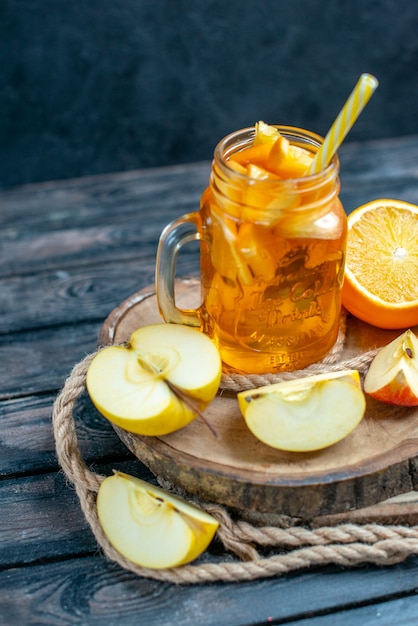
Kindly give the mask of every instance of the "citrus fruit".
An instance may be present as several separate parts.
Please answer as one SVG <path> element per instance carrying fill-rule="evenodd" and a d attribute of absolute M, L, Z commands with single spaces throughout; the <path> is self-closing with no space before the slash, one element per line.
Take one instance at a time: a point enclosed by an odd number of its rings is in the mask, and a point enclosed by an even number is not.
<path fill-rule="evenodd" d="M 257 145 L 265 143 L 272 145 L 280 136 L 280 134 L 278 130 L 275 126 L 267 124 L 262 121 L 260 121 L 255 124 L 255 134 L 253 142 L 253 145 Z"/>
<path fill-rule="evenodd" d="M 418 324 L 418 206 L 400 200 L 386 199 L 378 199 L 356 208 L 348 217 L 347 255 L 342 299 L 344 307 L 351 313 L 360 319 L 379 328 L 392 329 L 406 328 Z"/>
<path fill-rule="evenodd" d="M 228 160 L 236 171 L 236 165 L 246 168 L 247 174 L 251 179 L 255 172 L 257 180 L 266 178 L 293 179 L 306 176 L 313 157 L 308 150 L 290 143 L 288 139 L 282 135 L 276 127 L 260 121 L 255 124 L 255 135 L 252 143 L 244 149 L 231 154 Z M 260 170 L 264 171 L 264 175 L 260 177 Z"/>

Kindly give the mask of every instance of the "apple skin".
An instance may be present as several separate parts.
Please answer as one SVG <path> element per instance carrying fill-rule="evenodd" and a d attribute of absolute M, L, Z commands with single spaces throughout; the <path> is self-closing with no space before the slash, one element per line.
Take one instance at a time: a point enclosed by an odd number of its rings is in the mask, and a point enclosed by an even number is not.
<path fill-rule="evenodd" d="M 364 380 L 364 389 L 367 394 L 374 398 L 387 404 L 402 406 L 418 406 L 418 339 L 412 331 L 409 329 L 379 350 L 371 364 Z"/>
<path fill-rule="evenodd" d="M 97 510 L 100 523 L 106 536 L 115 549 L 126 558 L 137 565 L 153 569 L 171 568 L 191 562 L 204 552 L 214 537 L 219 524 L 212 516 L 175 496 L 169 494 L 162 489 L 133 476 L 120 472 L 115 472 L 113 476 L 109 476 L 101 483 L 97 498 Z"/>
<path fill-rule="evenodd" d="M 198 414 L 194 407 L 202 412 L 216 395 L 221 377 L 221 360 L 215 344 L 205 335 L 196 329 L 182 325 L 161 323 L 144 326 L 134 332 L 127 346 L 110 346 L 99 351 L 92 361 L 87 371 L 86 386 L 93 404 L 110 421 L 123 429 L 140 435 L 159 436 L 173 432 L 189 424 Z M 174 392 L 173 385 L 194 404 L 192 408 Z"/>
<path fill-rule="evenodd" d="M 260 440 L 271 447 L 290 452 L 309 452 L 322 449 L 336 443 L 346 437 L 360 422 L 364 415 L 366 406 L 364 394 L 361 388 L 359 372 L 355 370 L 345 370 L 338 372 L 315 375 L 265 386 L 257 389 L 238 393 L 239 407 L 249 429 Z"/>

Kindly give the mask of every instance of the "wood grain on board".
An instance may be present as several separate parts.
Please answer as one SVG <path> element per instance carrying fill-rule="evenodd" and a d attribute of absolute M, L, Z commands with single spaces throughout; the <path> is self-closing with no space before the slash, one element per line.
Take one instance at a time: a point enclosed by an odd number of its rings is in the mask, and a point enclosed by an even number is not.
<path fill-rule="evenodd" d="M 417 495 L 412 493 L 418 482 L 415 460 L 418 455 L 418 412 L 417 408 L 391 407 L 367 397 L 366 415 L 357 428 L 342 441 L 323 450 L 307 453 L 284 452 L 267 446 L 252 435 L 241 416 L 235 393 L 222 390 L 204 413 L 219 435 L 217 440 L 202 420 L 196 419 L 184 429 L 163 437 L 144 437 L 116 429 L 119 436 L 131 451 L 157 475 L 192 494 L 237 509 L 248 517 L 272 519 L 276 516 L 315 521 L 337 515 L 338 519 L 395 520 L 405 515 L 409 520 L 418 519 Z M 142 325 L 162 322 L 153 287 L 148 287 L 133 295 L 114 310 L 104 323 L 99 338 L 102 345 L 127 342 L 132 332 Z M 340 362 L 386 344 L 400 331 L 382 331 L 349 317 L 347 324 L 347 336 Z M 199 299 L 199 287 L 196 279 L 183 279 L 177 283 L 177 301 L 181 307 L 197 306 Z M 397 501 L 387 501 L 397 496 Z"/>

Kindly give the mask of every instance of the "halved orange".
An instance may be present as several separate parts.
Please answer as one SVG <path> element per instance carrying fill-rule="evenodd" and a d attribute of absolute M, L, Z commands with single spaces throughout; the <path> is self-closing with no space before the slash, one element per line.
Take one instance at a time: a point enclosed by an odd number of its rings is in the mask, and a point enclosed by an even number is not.
<path fill-rule="evenodd" d="M 380 328 L 393 329 L 408 328 L 418 324 L 418 206 L 400 200 L 386 199 L 378 199 L 359 207 L 348 216 L 348 229 L 347 254 L 343 292 L 343 304 L 346 309 L 361 320 Z"/>

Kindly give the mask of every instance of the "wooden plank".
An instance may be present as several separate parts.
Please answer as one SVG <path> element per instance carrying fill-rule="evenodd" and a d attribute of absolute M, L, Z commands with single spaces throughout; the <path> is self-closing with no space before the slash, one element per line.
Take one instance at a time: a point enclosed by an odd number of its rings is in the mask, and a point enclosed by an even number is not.
<path fill-rule="evenodd" d="M 0 423 L 0 476 L 3 477 L 56 470 L 58 466 L 55 450 L 55 443 L 51 427 L 51 414 L 56 395 L 47 394 L 39 397 L 35 396 L 20 398 L 0 403 L 1 418 Z M 76 406 L 74 417 L 76 424 L 79 449 L 86 464 L 103 462 L 112 459 L 129 459 L 134 458 L 121 441 L 108 421 L 98 413 L 85 393 Z"/>
<path fill-rule="evenodd" d="M 359 607 L 347 607 L 340 611 L 330 613 L 326 615 L 316 616 L 309 615 L 306 619 L 292 621 L 292 626 L 363 626 L 376 623 L 380 626 L 416 626 L 418 613 L 418 597 L 415 590 L 415 595 L 413 594 L 395 600 L 373 603 L 367 606 Z"/>
<path fill-rule="evenodd" d="M 67 267 L 74 267 L 92 263 L 134 259 L 139 261 L 155 257 L 158 239 L 163 228 L 174 217 L 188 211 L 189 207 L 182 206 L 170 211 L 160 212 L 156 220 L 156 205 L 150 208 L 149 213 L 139 212 L 133 215 L 126 215 L 122 212 L 112 213 L 112 222 L 106 213 L 94 217 L 94 225 L 87 227 L 80 225 L 74 220 L 71 228 L 48 230 L 42 224 L 34 226 L 29 223 L 19 227 L 19 231 L 8 235 L 8 227 L 3 225 L 2 231 L 4 235 L 2 241 L 0 235 L 0 245 L 2 252 L 0 259 L 0 276 L 6 276 Z"/>
<path fill-rule="evenodd" d="M 0 190 L 0 195 L 4 204 L 2 219 L 6 225 L 13 224 L 17 226 L 20 222 L 19 215 L 26 220 L 33 219 L 33 225 L 46 220 L 60 228 L 71 228 L 74 223 L 88 225 L 94 225 L 99 214 L 108 223 L 114 221 L 114 217 L 121 211 L 125 213 L 131 212 L 139 217 L 144 207 L 153 207 L 154 212 L 156 204 L 162 207 L 168 204 L 173 205 L 173 197 L 178 203 L 187 200 L 193 192 L 200 194 L 203 185 L 207 184 L 210 170 L 210 161 L 160 168 L 135 170 L 92 176 L 24 185 L 7 190 Z"/>
<path fill-rule="evenodd" d="M 412 178 L 417 178 L 416 164 L 418 160 L 418 135 L 412 135 L 380 140 L 373 140 L 365 142 L 345 142 L 339 151 L 339 155 L 342 174 L 347 181 L 353 179 L 360 184 L 367 180 L 389 180 Z"/>
<path fill-rule="evenodd" d="M 110 265 L 95 265 L 91 267 L 71 268 L 63 268 L 58 271 L 31 275 L 0 280 L 0 332 L 5 333 L 86 321 L 104 319 L 116 304 L 136 291 L 138 285 L 146 285 L 154 282 L 154 264 L 149 261 L 129 261 Z M 25 302 L 26 306 L 16 307 L 17 302 Z"/>
<path fill-rule="evenodd" d="M 147 210 L 160 212 L 166 207 L 178 206 L 179 213 L 195 209 L 194 205 L 208 181 L 210 161 L 162 168 L 147 169 L 67 180 L 25 185 L 0 192 L 2 203 L 2 221 L 7 229 L 0 236 L 4 238 L 22 230 L 41 232 L 73 228 L 74 224 L 85 227 L 96 225 L 99 216 L 103 223 L 114 223 L 121 214 L 140 216 Z M 346 185 L 354 181 L 358 184 L 372 180 L 417 179 L 416 164 L 418 157 L 418 135 L 364 142 L 346 142 L 339 151 L 341 166 L 341 178 Z"/>
<path fill-rule="evenodd" d="M 54 392 L 61 388 L 74 365 L 96 349 L 100 323 L 93 322 L 48 328 L 8 335 L 0 336 L 0 362 L 7 365 L 7 378 L 3 373 L 0 377 L 0 399 L 10 399 L 23 395 L 32 395 L 37 393 Z"/>
<path fill-rule="evenodd" d="M 0 275 L 6 276 L 23 269 L 27 271 L 55 266 L 85 263 L 99 257 L 108 260 L 137 258 L 145 253 L 145 247 L 155 246 L 163 226 L 174 217 L 198 208 L 199 197 L 208 180 L 209 163 L 204 163 L 168 169 L 134 172 L 61 182 L 33 185 L 0 193 L 2 212 Z M 394 197 L 418 203 L 417 177 L 415 168 L 418 139 L 414 137 L 389 141 L 347 145 L 341 152 L 341 197 L 348 213 L 360 204 L 379 197 Z"/>
<path fill-rule="evenodd" d="M 30 186 L 12 191 L 0 193 L 2 210 L 1 214 L 0 247 L 0 277 L 37 271 L 54 269 L 104 261 L 154 258 L 159 236 L 164 226 L 174 217 L 198 208 L 200 194 L 207 182 L 209 164 L 197 165 L 186 168 L 173 168 L 171 174 L 161 171 L 104 177 L 60 183 Z"/>
<path fill-rule="evenodd" d="M 384 179 L 377 181 L 373 180 L 362 183 L 350 182 L 346 182 L 342 176 L 342 185 L 340 195 L 341 200 L 347 214 L 356 208 L 370 201 L 381 198 L 390 198 L 403 200 L 418 205 L 418 186 L 416 178 L 410 178 L 398 180 Z"/>
<path fill-rule="evenodd" d="M 68 555 L 95 551 L 94 538 L 83 516 L 75 491 L 67 487 L 65 477 L 61 472 L 0 481 L 0 500 L 2 504 L 3 522 L 0 534 L 0 566 L 3 568 L 30 563 L 44 558 L 61 558 Z"/>
<path fill-rule="evenodd" d="M 418 192 L 416 163 L 418 158 L 418 136 L 412 136 L 383 140 L 379 140 L 367 142 L 349 142 L 343 145 L 339 152 L 341 169 L 340 171 L 341 187 L 340 197 L 347 213 L 351 213 L 356 207 L 378 198 L 395 198 L 418 204 Z"/>
<path fill-rule="evenodd" d="M 0 375 L 0 398 L 16 398 L 0 403 L 1 496 L 3 518 L 0 533 L 0 549 L 4 570 L 0 574 L 0 619 L 6 624 L 66 624 L 70 623 L 119 624 L 211 624 L 232 626 L 267 622 L 270 616 L 275 623 L 298 622 L 320 626 L 319 620 L 330 614 L 328 624 L 399 623 L 413 623 L 418 572 L 417 556 L 391 568 L 368 567 L 350 570 L 329 567 L 251 583 L 202 585 L 198 587 L 180 587 L 139 578 L 102 559 L 73 492 L 61 472 L 48 473 L 56 467 L 50 423 L 52 401 L 74 364 L 95 348 L 97 334 L 106 313 L 119 303 L 137 282 L 134 291 L 146 285 L 152 274 L 157 240 L 162 226 L 175 216 L 194 208 L 207 179 L 208 163 L 191 166 L 29 186 L 0 194 L 2 228 L 0 232 L 0 275 L 11 277 L 0 282 L 0 360 L 7 366 Z M 417 162 L 418 142 L 418 138 L 351 146 L 342 159 L 343 201 L 348 211 L 369 199 L 387 195 L 418 203 Z M 133 467 L 123 462 L 130 457 L 110 427 L 95 414 L 84 397 L 78 410 L 84 424 L 79 428 L 80 446 L 88 463 L 115 460 L 104 469 Z M 202 556 L 203 561 L 218 561 L 221 557 L 217 548 Z M 374 612 L 388 609 L 384 621 Z M 136 462 L 134 468 L 146 469 Z"/>
<path fill-rule="evenodd" d="M 44 474 L 0 480 L 0 500 L 2 504 L 2 523 L 0 533 L 0 568 L 7 568 L 46 559 L 56 559 L 70 556 L 74 554 L 94 553 L 97 549 L 97 544 L 89 526 L 83 515 L 75 490 L 71 487 L 62 471 Z M 153 480 L 152 475 L 138 460 L 128 461 L 121 459 L 108 464 L 95 466 L 96 473 L 111 474 L 114 468 L 131 473 L 147 480 Z"/>
<path fill-rule="evenodd" d="M 43 224 L 24 223 L 24 217 L 17 227 L 8 227 L 2 222 L 0 233 L 0 276 L 4 277 L 49 270 L 54 270 L 58 273 L 82 265 L 118 261 L 134 261 L 138 263 L 155 258 L 159 236 L 165 225 L 173 219 L 187 211 L 197 209 L 198 197 L 193 199 L 193 206 L 188 206 L 184 203 L 167 205 L 164 211 L 158 210 L 158 219 L 155 220 L 156 206 L 149 207 L 147 211 L 133 215 L 119 210 L 117 214 L 113 213 L 110 221 L 108 213 L 94 216 L 94 225 L 88 226 L 78 224 L 74 217 L 72 228 L 50 230 Z M 361 184 L 342 178 L 341 198 L 347 214 L 358 206 L 376 198 L 389 197 L 401 199 L 418 204 L 418 187 L 416 178 L 367 180 Z"/>
<path fill-rule="evenodd" d="M 70 267 L 62 266 L 59 270 L 0 279 L 0 334 L 85 321 L 102 320 L 120 303 L 142 287 L 154 284 L 154 256 L 149 259 L 138 259 L 106 264 L 102 263 L 81 267 Z M 194 253 L 180 256 L 177 275 L 197 274 L 198 270 L 198 258 Z M 20 302 L 24 302 L 26 306 L 16 306 Z"/>
<path fill-rule="evenodd" d="M 147 169 L 122 173 L 110 174 L 19 186 L 14 189 L 0 191 L 2 206 L 1 216 L 5 229 L 0 235 L 2 239 L 23 232 L 41 232 L 95 226 L 99 220 L 102 225 L 119 223 L 121 214 L 125 218 L 130 215 L 140 221 L 142 216 L 151 211 L 154 220 L 169 207 L 178 206 L 180 212 L 195 210 L 194 204 L 207 184 L 210 170 L 210 162 L 205 162 L 164 168 Z"/>
<path fill-rule="evenodd" d="M 158 239 L 163 227 L 169 220 L 169 215 L 160 222 L 149 227 L 154 232 L 143 234 L 144 224 L 151 222 L 146 222 L 145 218 L 141 221 L 138 217 L 130 221 L 124 218 L 117 223 L 110 226 L 100 225 L 85 229 L 79 228 L 73 228 L 69 230 L 36 233 L 26 229 L 20 236 L 8 241 L 0 242 L 2 253 L 0 261 L 0 276 L 9 276 L 43 271 L 47 270 L 64 271 L 68 268 L 103 262 L 134 259 L 139 263 L 155 256 Z"/>
<path fill-rule="evenodd" d="M 54 626 L 75 623 L 99 626 L 143 624 L 147 626 L 197 626 L 253 626 L 257 624 L 286 624 L 299 619 L 300 626 L 360 625 L 373 623 L 373 606 L 355 611 L 352 607 L 375 603 L 377 612 L 383 608 L 385 599 L 401 594 L 413 596 L 418 568 L 418 559 L 410 560 L 406 565 L 389 568 L 370 567 L 351 570 L 330 567 L 318 570 L 297 572 L 288 576 L 245 583 L 206 584 L 195 586 L 178 586 L 139 578 L 106 561 L 101 556 L 90 556 L 85 558 L 12 569 L 0 573 L 0 613 L 7 624 L 39 624 Z M 393 622 L 383 622 L 384 626 L 415 623 L 403 620 L 403 615 L 412 615 L 417 601 L 412 600 L 397 617 L 393 610 L 404 605 L 398 602 L 392 605 Z M 350 617 L 362 614 L 371 619 L 352 622 Z M 330 621 L 323 623 L 321 615 L 330 614 Z M 346 606 L 350 611 L 337 611 Z"/>

